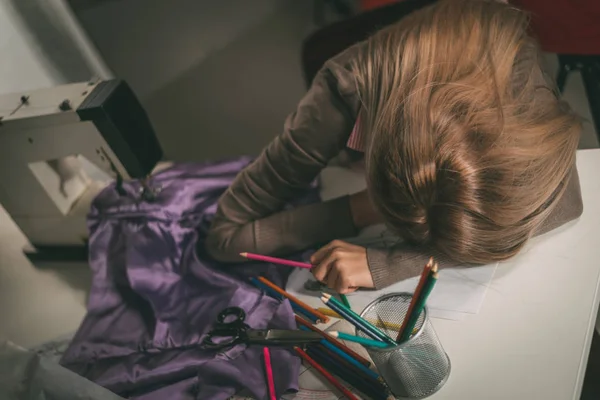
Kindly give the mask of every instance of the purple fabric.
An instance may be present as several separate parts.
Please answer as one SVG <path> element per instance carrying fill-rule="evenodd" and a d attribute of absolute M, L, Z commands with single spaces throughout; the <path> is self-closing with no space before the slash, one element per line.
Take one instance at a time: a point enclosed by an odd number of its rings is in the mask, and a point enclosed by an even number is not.
<path fill-rule="evenodd" d="M 107 187 L 94 201 L 89 218 L 90 243 L 89 248 L 93 280 L 86 316 L 60 364 L 124 397 L 147 400 L 170 399 L 225 399 L 244 388 L 259 400 L 267 397 L 261 347 L 239 345 L 220 352 L 202 349 L 198 345 L 212 326 L 218 312 L 229 306 L 240 306 L 247 312 L 246 322 L 253 328 L 296 328 L 290 304 L 264 295 L 248 283 L 246 277 L 260 274 L 283 286 L 291 270 L 268 264 L 246 264 L 238 266 L 222 266 L 202 255 L 202 243 L 218 199 L 239 171 L 251 161 L 247 157 L 215 164 L 179 164 L 154 176 L 151 185 L 162 188 L 156 200 L 149 202 L 141 199 L 139 182 L 124 183 L 125 195 L 119 195 L 114 186 Z M 296 390 L 300 361 L 290 350 L 272 348 L 276 387 L 279 395 L 289 390 Z M 316 195 L 314 189 L 306 201 L 313 201 Z"/>

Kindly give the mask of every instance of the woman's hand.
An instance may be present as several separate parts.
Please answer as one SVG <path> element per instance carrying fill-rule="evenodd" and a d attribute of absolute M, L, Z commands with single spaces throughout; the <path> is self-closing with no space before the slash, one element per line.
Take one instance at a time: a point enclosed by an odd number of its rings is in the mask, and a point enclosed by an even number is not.
<path fill-rule="evenodd" d="M 360 287 L 367 288 L 373 288 L 374 286 L 367 260 L 366 248 L 339 241 L 334 241 L 319 250 L 311 257 L 311 263 L 316 266 L 311 270 L 316 279 L 339 293 L 344 294 L 353 292 Z"/>

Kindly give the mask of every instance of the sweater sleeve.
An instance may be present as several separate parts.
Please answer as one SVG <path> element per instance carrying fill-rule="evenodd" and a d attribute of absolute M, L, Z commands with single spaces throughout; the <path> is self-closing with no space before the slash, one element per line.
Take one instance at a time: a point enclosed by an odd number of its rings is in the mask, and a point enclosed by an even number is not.
<path fill-rule="evenodd" d="M 290 200 L 301 195 L 324 167 L 344 148 L 355 122 L 359 103 L 354 77 L 350 70 L 350 62 L 359 44 L 328 61 L 315 78 L 312 86 L 300 102 L 296 111 L 287 118 L 283 132 L 272 141 L 255 161 L 241 172 L 221 198 L 205 244 L 208 253 L 217 260 L 224 262 L 240 261 L 239 252 L 252 252 L 269 255 L 281 255 L 301 250 L 342 237 L 355 236 L 357 232 L 352 220 L 348 196 L 341 198 L 284 211 L 283 207 Z"/>
<path fill-rule="evenodd" d="M 440 253 L 418 249 L 403 243 L 400 244 L 390 249 L 379 249 L 371 248 L 367 249 L 367 257 L 375 288 L 380 289 L 400 281 L 419 275 L 430 257 L 434 257 L 438 263 L 439 268 L 455 267 L 461 265 Z M 574 166 L 565 191 L 555 208 L 535 234 L 538 235 L 546 233 L 580 217 L 583 211 L 583 206 L 578 173 L 576 166 Z"/>

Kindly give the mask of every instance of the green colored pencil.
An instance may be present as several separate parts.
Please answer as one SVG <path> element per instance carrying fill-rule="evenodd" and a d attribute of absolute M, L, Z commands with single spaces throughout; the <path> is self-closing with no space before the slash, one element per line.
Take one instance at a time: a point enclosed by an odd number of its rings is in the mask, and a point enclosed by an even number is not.
<path fill-rule="evenodd" d="M 369 336 L 376 340 L 379 340 L 390 345 L 396 345 L 395 341 L 372 324 L 350 309 L 346 307 L 334 297 L 326 293 L 322 293 L 322 301 L 331 308 L 351 323 L 359 328 Z"/>
<path fill-rule="evenodd" d="M 437 263 L 432 270 L 432 272 L 427 278 L 424 284 L 423 289 L 419 298 L 415 306 L 411 315 L 407 316 L 408 320 L 405 328 L 401 336 L 398 341 L 398 343 L 402 343 L 409 339 L 422 312 L 425 307 L 427 299 L 436 283 L 438 278 Z"/>
<path fill-rule="evenodd" d="M 329 333 L 332 336 L 340 339 L 349 341 L 361 344 L 370 347 L 383 348 L 392 347 L 388 344 L 383 342 L 370 339 L 348 334 L 341 332 L 334 331 Z"/>
<path fill-rule="evenodd" d="M 342 294 L 339 295 L 342 302 L 348 309 L 351 309 L 351 306 L 348 299 L 346 295 Z"/>

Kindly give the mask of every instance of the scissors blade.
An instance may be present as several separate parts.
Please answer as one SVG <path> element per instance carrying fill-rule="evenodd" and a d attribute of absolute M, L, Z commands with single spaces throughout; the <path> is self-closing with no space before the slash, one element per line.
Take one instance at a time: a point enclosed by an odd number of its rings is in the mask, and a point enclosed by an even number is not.
<path fill-rule="evenodd" d="M 316 343 L 320 342 L 322 338 L 320 334 L 312 331 L 288 330 L 268 329 L 270 330 L 248 330 L 246 333 L 249 344 L 283 345 L 291 345 L 311 343 Z"/>

